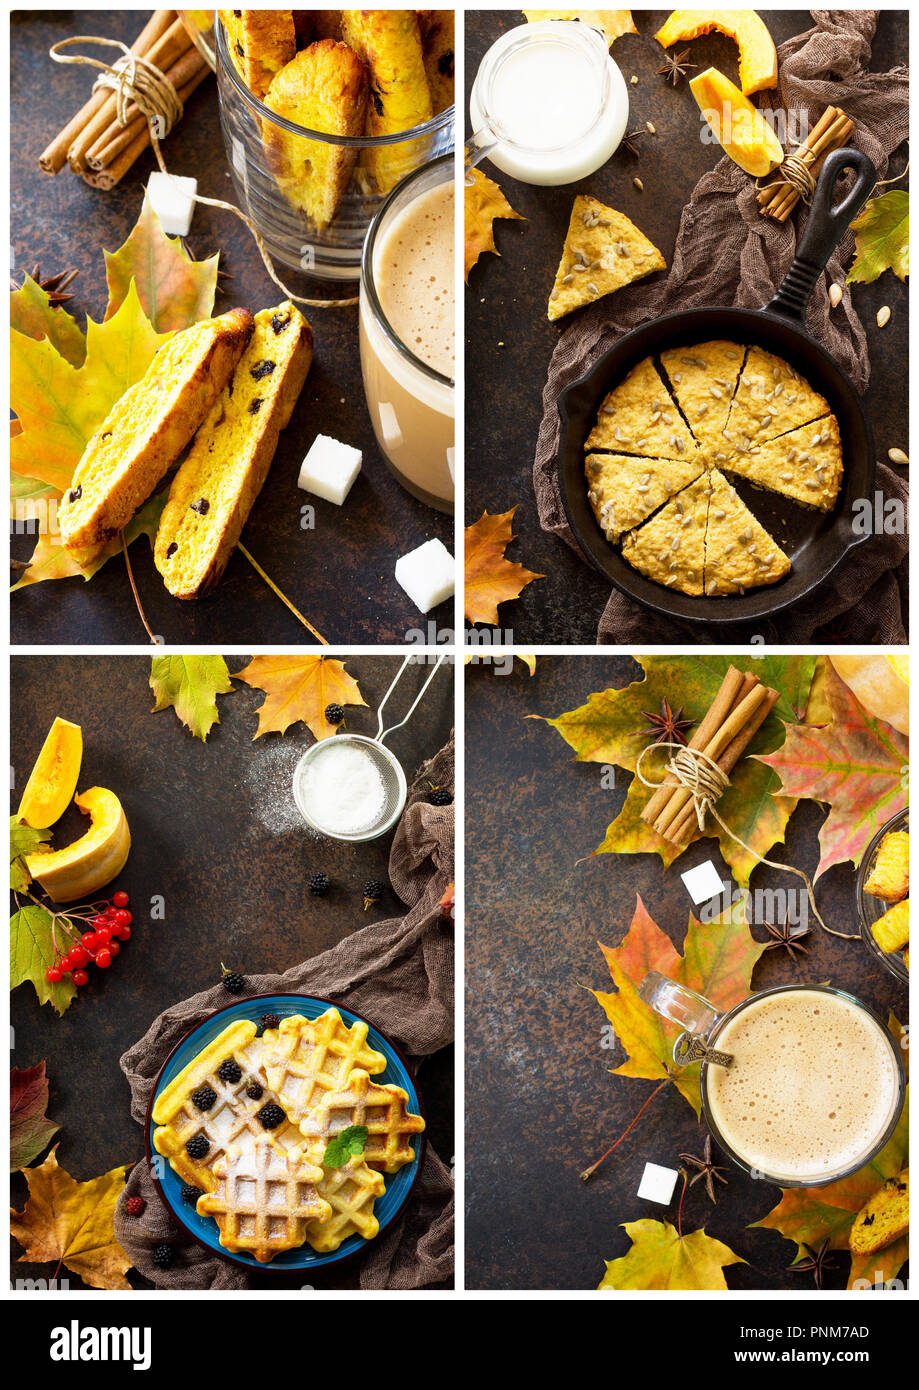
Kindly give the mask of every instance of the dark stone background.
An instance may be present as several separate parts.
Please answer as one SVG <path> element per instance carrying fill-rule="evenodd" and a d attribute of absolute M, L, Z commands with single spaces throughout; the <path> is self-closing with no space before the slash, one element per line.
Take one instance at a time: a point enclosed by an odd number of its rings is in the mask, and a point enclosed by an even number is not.
<path fill-rule="evenodd" d="M 82 724 L 84 750 L 79 789 L 98 784 L 112 789 L 124 804 L 133 844 L 125 870 L 101 895 L 123 888 L 132 896 L 133 935 L 107 973 L 90 969 L 90 980 L 60 1019 L 27 983 L 11 994 L 12 1064 L 24 1069 L 46 1058 L 50 1087 L 49 1116 L 60 1125 L 58 1161 L 80 1181 L 143 1157 L 143 1132 L 130 1116 L 128 1088 L 118 1060 L 165 1008 L 219 980 L 221 963 L 244 972 L 280 972 L 333 946 L 368 923 L 405 910 L 390 887 L 378 907 L 362 912 L 362 886 L 370 878 L 386 879 L 392 834 L 366 844 L 345 844 L 313 835 L 300 818 L 290 791 L 293 768 L 312 738 L 303 724 L 253 740 L 264 693 L 237 682 L 233 693 L 217 697 L 220 720 L 204 744 L 191 736 L 170 708 L 154 714 L 147 657 L 12 657 L 11 685 L 12 812 L 55 715 Z M 453 722 L 453 669 L 441 669 L 411 721 L 387 741 L 409 776 L 447 741 Z M 417 1076 L 426 1106 L 430 1142 L 447 1163 L 453 1154 L 453 1048 L 445 1048 L 424 1061 Z M 346 658 L 368 705 L 347 710 L 347 728 L 370 735 L 376 732 L 376 708 L 400 664 L 395 655 Z M 430 668 L 410 666 L 386 709 L 401 719 Z M 359 1260 L 309 1278 L 319 1288 L 357 1288 Z M 303 1276 L 264 1270 L 253 1274 L 254 1287 L 299 1288 Z M 87 820 L 71 806 L 54 837 L 63 845 L 85 832 Z M 13 1241 L 13 1278 L 50 1278 L 50 1267 L 15 1263 L 22 1249 Z M 322 900 L 307 894 L 307 879 L 317 869 L 329 873 L 333 888 Z M 149 898 L 157 893 L 166 896 L 166 921 L 149 921 Z M 18 1174 L 12 1182 L 12 1204 L 21 1211 L 28 1189 Z M 230 673 L 243 669 L 249 657 L 227 657 Z M 78 1278 L 62 1269 L 72 1288 L 82 1287 Z M 135 1272 L 131 1282 L 148 1287 Z"/>
<path fill-rule="evenodd" d="M 493 1289 L 595 1289 L 604 1273 L 604 1262 L 626 1254 L 631 1242 L 619 1223 L 645 1218 L 675 1220 L 676 1205 L 665 1209 L 635 1196 L 646 1161 L 678 1169 L 680 1152 L 702 1154 L 705 1130 L 679 1095 L 663 1090 L 617 1150 L 587 1185 L 578 1176 L 620 1136 L 657 1083 L 609 1075 L 625 1055 L 600 1046 L 606 1016 L 588 990 L 615 990 L 597 943 L 620 945 L 640 894 L 652 918 L 681 951 L 692 903 L 679 874 L 710 857 L 727 881 L 731 877 L 713 839 L 700 840 L 665 871 L 656 854 L 590 857 L 625 800 L 629 776 L 618 769 L 616 789 L 602 790 L 599 765 L 573 762 L 573 752 L 554 730 L 530 715 L 553 717 L 582 704 L 591 692 L 640 680 L 640 668 L 630 657 L 538 657 L 532 679 L 520 663 L 503 679 L 487 667 L 468 667 L 466 683 L 466 1286 Z M 811 1276 L 788 1271 L 796 1250 L 775 1231 L 744 1229 L 777 1205 L 779 1188 L 750 1180 L 722 1156 L 728 1183 L 713 1210 L 701 1183 L 687 1191 L 682 1229 L 704 1228 L 749 1262 L 725 1270 L 730 1289 L 809 1291 Z M 908 994 L 859 942 L 828 937 L 814 926 L 803 963 L 776 949 L 763 956 L 753 972 L 754 988 L 826 979 L 857 995 L 884 1019 L 891 1008 L 905 1022 Z M 854 867 L 836 865 L 818 880 L 817 903 L 830 927 L 857 932 Z M 791 818 L 786 844 L 769 855 L 814 872 L 818 861 L 817 834 L 824 815 L 815 802 L 801 802 Z M 751 887 L 791 890 L 799 885 L 787 875 L 759 867 Z M 848 1262 L 841 1258 L 826 1280 L 827 1288 L 844 1288 Z"/>
<path fill-rule="evenodd" d="M 288 428 L 282 433 L 269 478 L 246 524 L 242 543 L 329 643 L 400 643 L 422 617 L 393 578 L 396 558 L 435 536 L 453 552 L 454 520 L 427 508 L 404 491 L 387 470 L 375 441 L 362 388 L 357 336 L 357 309 L 306 309 L 315 334 L 315 359 Z M 46 275 L 72 265 L 80 268 L 68 309 L 82 327 L 87 314 L 100 321 L 107 301 L 102 249 L 114 251 L 124 243 L 140 212 L 146 181 L 157 165 L 149 149 L 112 192 L 93 191 L 66 167 L 53 179 L 38 170 L 38 155 L 87 98 L 92 83 L 85 71 L 55 64 L 47 56 L 52 42 L 87 31 L 131 43 L 144 23 L 140 11 L 13 11 L 12 18 L 11 268 L 28 271 L 37 260 Z M 131 548 L 132 563 L 151 629 L 171 644 L 281 641 L 308 646 L 315 642 L 237 551 L 216 591 L 197 603 L 172 599 L 154 566 L 150 546 L 143 537 Z M 121 558 L 115 557 L 87 585 L 79 578 L 37 584 L 12 596 L 12 641 L 17 644 L 134 644 L 145 641 Z M 219 284 L 214 313 L 241 305 L 254 311 L 279 302 L 281 293 L 268 277 L 250 233 L 237 217 L 200 204 L 195 210 L 189 241 L 196 260 L 221 250 L 221 266 L 234 277 Z M 219 126 L 216 79 L 207 78 L 189 100 L 184 117 L 163 146 L 169 171 L 197 177 L 199 194 L 235 202 Z M 297 488 L 299 466 L 317 433 L 332 435 L 364 451 L 364 469 L 342 509 Z M 343 292 L 279 266 L 280 278 L 295 291 L 314 298 Z M 35 544 L 27 535 L 13 538 L 12 556 L 27 561 Z M 301 505 L 315 505 L 316 530 L 300 531 Z M 452 608 L 441 609 L 441 623 L 452 627 Z M 105 58 L 106 50 L 78 50 Z"/>
<path fill-rule="evenodd" d="M 714 165 L 716 154 L 698 139 L 699 112 L 685 79 L 676 90 L 658 72 L 664 52 L 651 38 L 670 11 L 635 11 L 640 34 L 617 38 L 612 53 L 626 79 L 637 73 L 639 85 L 629 86 L 631 130 L 652 119 L 659 134 L 639 139 L 639 161 L 622 151 L 583 184 L 542 188 L 519 183 L 486 161 L 481 165 L 527 222 L 497 220 L 494 234 L 501 258 L 484 253 L 471 273 L 466 298 L 466 523 L 520 504 L 513 521 L 518 541 L 508 549 L 510 558 L 547 577 L 528 585 L 520 598 L 498 610 L 507 643 L 592 644 L 609 591 L 608 582 L 564 543 L 540 529 L 532 483 L 532 467 L 549 359 L 568 318 L 551 324 L 545 314 L 569 220 L 574 192 L 587 192 L 612 205 L 636 222 L 670 262 L 682 210 L 700 176 Z M 907 286 L 887 272 L 875 284 L 851 286 L 854 303 L 868 333 L 873 376 L 863 401 L 874 426 L 877 457 L 884 460 L 890 446 L 907 450 Z M 466 15 L 466 104 L 482 55 L 501 33 L 524 21 L 519 11 L 474 11 Z M 882 71 L 908 60 L 908 11 L 881 10 L 873 48 L 871 68 Z M 737 47 L 730 39 L 713 33 L 689 44 L 698 72 L 711 63 L 737 81 Z M 812 26 L 807 11 L 761 11 L 776 44 Z M 885 303 L 892 308 L 892 319 L 882 331 L 875 326 L 876 311 Z M 888 177 L 902 172 L 909 154 L 905 146 L 891 162 Z M 631 185 L 635 173 L 644 181 L 643 193 Z M 824 640 L 845 641 L 845 635 L 827 633 Z M 699 640 L 711 640 L 702 627 Z"/>

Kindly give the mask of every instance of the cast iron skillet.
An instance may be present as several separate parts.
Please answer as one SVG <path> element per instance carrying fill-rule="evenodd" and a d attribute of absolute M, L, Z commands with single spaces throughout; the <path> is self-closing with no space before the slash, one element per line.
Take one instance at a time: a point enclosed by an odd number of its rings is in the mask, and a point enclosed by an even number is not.
<path fill-rule="evenodd" d="M 874 164 L 862 153 L 850 148 L 832 152 L 824 163 L 794 261 L 774 298 L 760 311 L 714 306 L 682 311 L 655 319 L 626 334 L 579 379 L 560 393 L 560 488 L 570 526 L 585 556 L 618 589 L 653 610 L 672 617 L 710 623 L 742 622 L 773 615 L 815 590 L 834 571 L 849 551 L 868 537 L 856 533 L 851 522 L 853 502 L 874 495 L 875 461 L 871 430 L 853 385 L 826 351 L 805 330 L 805 310 L 816 281 L 840 239 L 869 196 L 878 178 Z M 809 510 L 730 475 L 730 482 L 790 558 L 791 572 L 776 584 L 725 597 L 693 597 L 673 591 L 643 576 L 607 541 L 588 502 L 584 466 L 584 444 L 604 397 L 641 359 L 676 346 L 690 346 L 713 338 L 758 345 L 784 359 L 826 398 L 840 425 L 845 475 L 835 509 L 830 514 Z M 854 187 L 836 207 L 829 205 L 836 180 L 846 168 L 856 171 Z"/>

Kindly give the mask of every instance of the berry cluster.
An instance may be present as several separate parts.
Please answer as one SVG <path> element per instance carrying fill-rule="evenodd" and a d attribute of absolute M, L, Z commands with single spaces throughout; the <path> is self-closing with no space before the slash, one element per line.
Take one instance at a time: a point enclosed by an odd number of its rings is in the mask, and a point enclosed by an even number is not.
<path fill-rule="evenodd" d="M 47 983 L 58 984 L 65 975 L 70 975 L 75 986 L 82 987 L 88 983 L 87 965 L 95 964 L 98 969 L 108 969 L 124 943 L 131 938 L 132 913 L 128 910 L 129 898 L 125 891 L 116 891 L 111 899 L 89 905 L 86 915 L 76 910 L 69 912 L 66 919 L 59 917 L 55 919 L 55 928 L 62 927 L 67 937 L 68 948 L 64 954 L 55 938 L 55 963 L 45 971 Z M 89 928 L 80 936 L 69 930 L 74 922 L 82 922 Z"/>

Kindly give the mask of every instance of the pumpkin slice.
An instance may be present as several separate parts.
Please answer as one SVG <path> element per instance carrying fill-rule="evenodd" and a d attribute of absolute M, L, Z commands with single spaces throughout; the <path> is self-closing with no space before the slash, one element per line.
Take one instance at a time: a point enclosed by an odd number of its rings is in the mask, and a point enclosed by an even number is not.
<path fill-rule="evenodd" d="M 18 811 L 18 819 L 36 829 L 46 828 L 56 823 L 63 814 L 75 792 L 82 760 L 82 732 L 80 726 L 60 718 L 55 718 L 27 782 Z"/>
<path fill-rule="evenodd" d="M 777 60 L 775 45 L 764 22 L 754 10 L 678 10 L 673 12 L 654 37 L 665 48 L 688 41 L 715 30 L 735 40 L 739 50 L 739 72 L 741 89 L 746 97 L 758 91 L 776 87 L 778 79 Z"/>
<path fill-rule="evenodd" d="M 86 834 L 72 844 L 60 850 L 39 852 L 26 857 L 27 869 L 54 902 L 69 902 L 89 897 L 116 877 L 126 862 L 131 844 L 129 828 L 121 803 L 112 791 L 102 788 L 91 788 L 73 799 L 79 809 L 91 817 L 92 825 Z"/>
<path fill-rule="evenodd" d="M 755 177 L 767 175 L 781 164 L 784 156 L 782 144 L 761 113 L 736 85 L 715 68 L 709 68 L 690 81 L 690 87 L 704 117 L 726 154 L 747 173 Z"/>

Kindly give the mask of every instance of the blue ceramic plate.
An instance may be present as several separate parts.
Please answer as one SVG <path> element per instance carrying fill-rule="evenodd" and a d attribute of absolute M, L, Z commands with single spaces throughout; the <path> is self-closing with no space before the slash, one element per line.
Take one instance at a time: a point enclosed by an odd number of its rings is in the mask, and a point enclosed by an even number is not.
<path fill-rule="evenodd" d="M 230 1254 L 219 1243 L 217 1226 L 213 1218 L 201 1216 L 181 1198 L 183 1182 L 153 1149 L 151 1111 L 160 1092 L 208 1043 L 232 1022 L 243 1018 L 257 1023 L 261 1015 L 269 1011 L 283 1018 L 297 1013 L 313 1019 L 334 1004 L 348 1026 L 356 1021 L 366 1022 L 361 1016 L 331 1000 L 295 994 L 246 997 L 218 1011 L 187 1034 L 175 1048 L 160 1071 L 148 1108 L 145 1135 L 148 1164 L 158 1160 L 151 1169 L 162 1200 L 178 1223 L 201 1244 L 232 1263 L 258 1269 L 316 1269 L 336 1264 L 366 1250 L 370 1243 L 357 1235 L 347 1238 L 335 1253 L 319 1254 L 308 1245 L 277 1254 L 270 1263 L 261 1263 L 247 1253 Z M 424 1133 L 414 1139 L 415 1159 L 394 1174 L 385 1174 L 386 1193 L 376 1201 L 374 1210 L 381 1232 L 398 1217 L 417 1179 L 424 1148 Z M 373 1079 L 382 1084 L 394 1084 L 407 1091 L 408 1109 L 424 1116 L 421 1099 L 408 1068 L 395 1045 L 369 1022 L 368 1044 L 387 1058 L 387 1068 Z"/>

